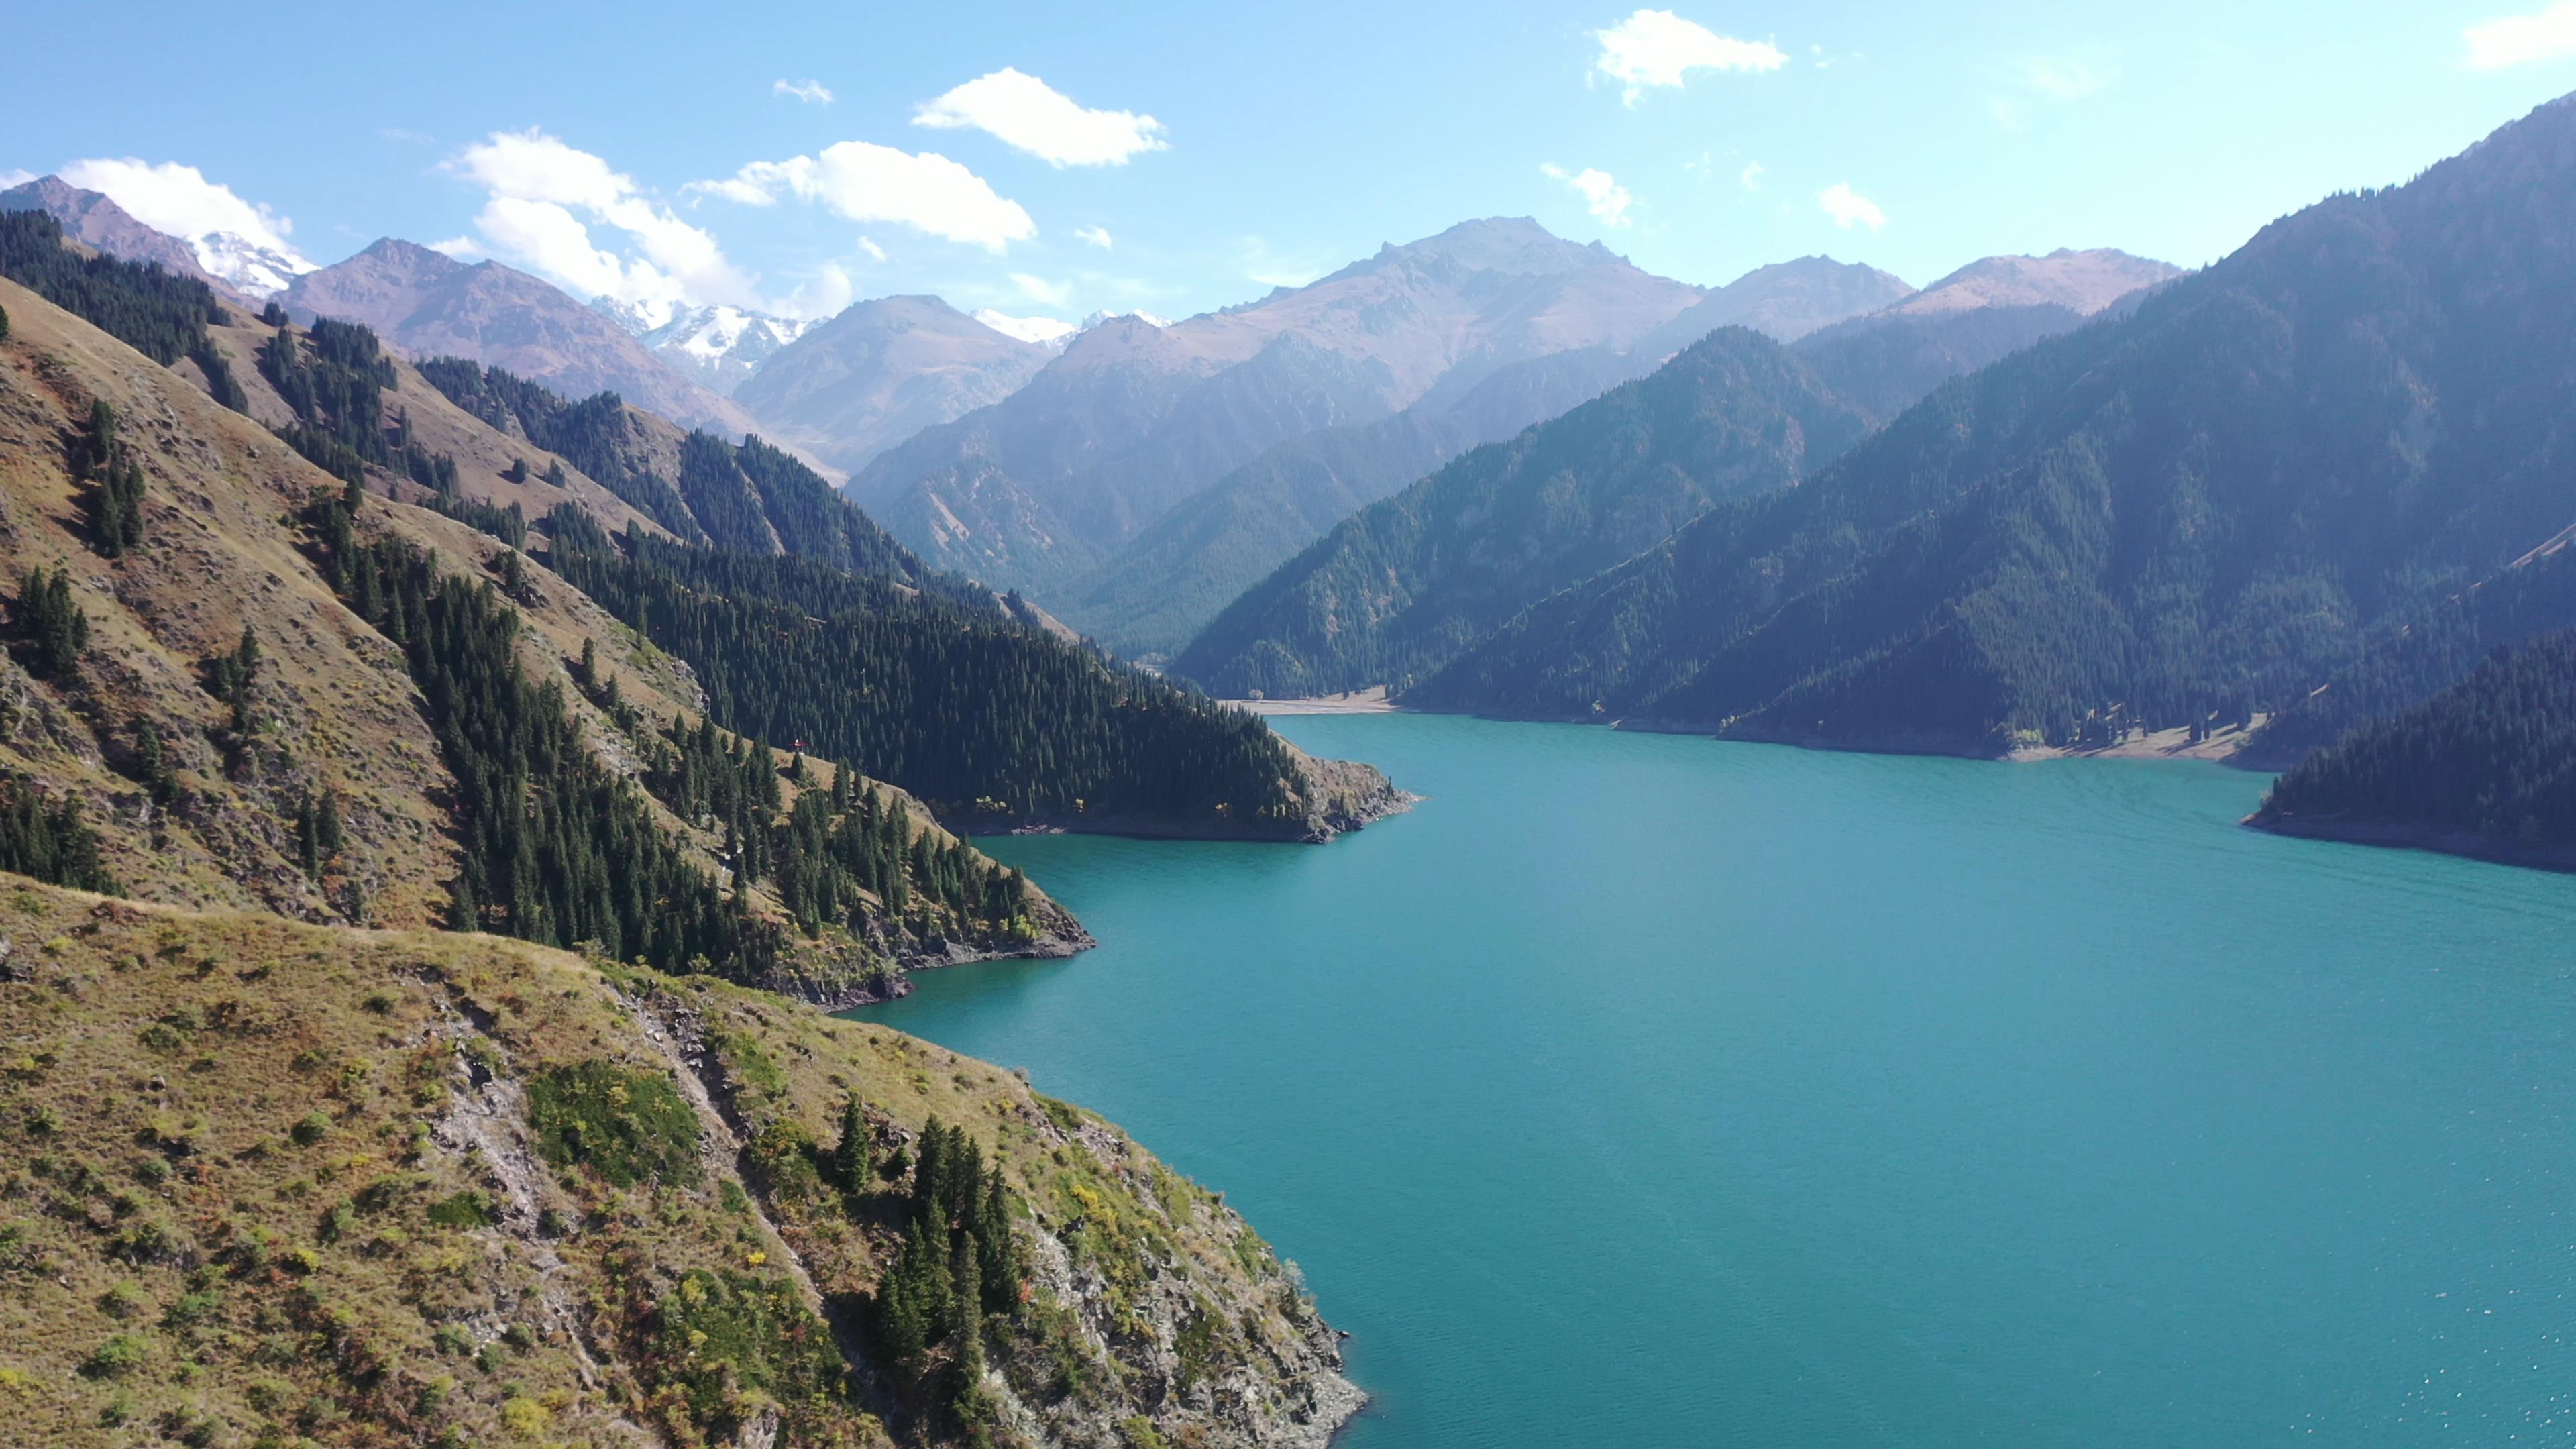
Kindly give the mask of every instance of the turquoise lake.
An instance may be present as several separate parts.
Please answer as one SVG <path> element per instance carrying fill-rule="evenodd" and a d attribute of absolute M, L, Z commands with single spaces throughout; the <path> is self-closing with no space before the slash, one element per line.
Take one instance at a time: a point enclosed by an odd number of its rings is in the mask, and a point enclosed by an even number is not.
<path fill-rule="evenodd" d="M 1277 720 L 1306 749 L 1373 762 L 1428 799 L 1413 812 L 1322 848 L 1046 837 L 984 840 L 1074 909 L 1104 944 L 1077 959 L 926 972 L 915 995 L 865 1015 L 1030 1074 L 1041 1089 L 1098 1110 L 1237 1207 L 1304 1272 L 1375 1404 L 1341 1441 L 1355 1449 L 1567 1445 L 2054 1446 L 2576 1443 L 2576 880 L 2428 855 L 2285 840 L 2237 829 L 2265 780 L 2207 764 L 2086 760 L 2027 765 L 1832 754 L 1581 728 L 1388 715 Z"/>

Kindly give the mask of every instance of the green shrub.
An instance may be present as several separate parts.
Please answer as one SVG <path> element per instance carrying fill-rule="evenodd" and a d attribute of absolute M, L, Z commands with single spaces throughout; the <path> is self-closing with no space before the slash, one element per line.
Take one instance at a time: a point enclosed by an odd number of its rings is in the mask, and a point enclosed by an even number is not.
<path fill-rule="evenodd" d="M 818 1144 L 800 1123 L 779 1120 L 756 1132 L 746 1150 L 746 1161 L 755 1181 L 774 1202 L 784 1205 L 806 1206 L 824 1197 L 824 1186 L 818 1165 L 821 1154 Z"/>
<path fill-rule="evenodd" d="M 293 1141 L 302 1146 L 311 1146 L 322 1140 L 329 1132 L 332 1124 L 329 1116 L 317 1110 L 309 1113 L 294 1125 L 290 1133 Z"/>
<path fill-rule="evenodd" d="M 495 1204 L 490 1194 L 478 1189 L 468 1189 L 431 1205 L 427 1211 L 428 1220 L 434 1225 L 453 1228 L 467 1229 L 491 1226 L 495 1219 Z"/>
<path fill-rule="evenodd" d="M 150 1341 L 140 1335 L 120 1333 L 111 1337 L 85 1359 L 81 1367 L 82 1373 L 93 1378 L 119 1377 L 141 1368 L 151 1357 Z"/>
<path fill-rule="evenodd" d="M 187 1294 L 176 1301 L 164 1312 L 163 1323 L 165 1327 L 180 1328 L 193 1326 L 212 1316 L 221 1306 L 221 1295 L 211 1289 Z"/>
<path fill-rule="evenodd" d="M 789 1280 L 696 1269 L 681 1279 L 656 1307 L 649 1366 L 661 1380 L 681 1387 L 696 1427 L 711 1438 L 730 1434 L 740 1394 L 747 1389 L 789 1406 L 839 1393 L 843 1365 L 824 1325 L 806 1306 Z"/>
<path fill-rule="evenodd" d="M 1141 1416 L 1131 1416 L 1119 1422 L 1119 1431 L 1128 1449 L 1168 1449 L 1168 1442 L 1154 1427 L 1150 1421 Z"/>
<path fill-rule="evenodd" d="M 699 1126 L 695 1113 L 666 1076 L 625 1070 L 596 1060 L 548 1069 L 529 1080 L 529 1116 L 542 1154 L 557 1164 L 582 1166 L 621 1188 L 647 1182 L 694 1186 L 700 1176 L 697 1155 Z"/>

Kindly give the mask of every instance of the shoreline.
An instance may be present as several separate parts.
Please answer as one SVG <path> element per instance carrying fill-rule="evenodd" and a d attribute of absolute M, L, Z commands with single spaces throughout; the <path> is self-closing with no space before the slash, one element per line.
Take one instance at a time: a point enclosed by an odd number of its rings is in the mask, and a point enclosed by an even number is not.
<path fill-rule="evenodd" d="M 1329 695 L 1278 699 L 1229 699 L 1218 702 L 1264 717 L 1281 716 L 1370 714 L 1402 712 L 1402 708 L 1389 700 L 1387 686 L 1379 685 L 1365 689 Z"/>
<path fill-rule="evenodd" d="M 2258 811 L 2239 820 L 2240 828 L 2291 838 L 2441 854 L 2486 863 L 2542 870 L 2562 874 L 2576 874 L 2576 847 L 2533 847 L 2470 832 L 2344 818 L 2271 815 Z"/>

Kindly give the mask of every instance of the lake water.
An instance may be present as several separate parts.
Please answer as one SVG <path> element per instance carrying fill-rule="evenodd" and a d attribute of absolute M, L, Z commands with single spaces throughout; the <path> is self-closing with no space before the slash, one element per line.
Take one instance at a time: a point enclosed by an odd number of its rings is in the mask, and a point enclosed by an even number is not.
<path fill-rule="evenodd" d="M 2576 880 L 2413 853 L 2284 840 L 2235 828 L 2265 782 L 2211 765 L 2114 761 L 2020 765 L 1831 754 L 1589 729 L 1394 715 L 1279 720 L 1309 750 L 1374 761 L 1428 802 L 1326 849 L 1061 837 L 983 841 L 1072 906 L 1105 944 L 1078 959 L 929 972 L 915 995 L 868 1016 L 1031 1074 L 1041 1089 L 1096 1108 L 1239 1208 L 1306 1274 L 1376 1404 L 1347 1446 L 2143 1446 L 2504 1444 L 2576 1441 Z"/>

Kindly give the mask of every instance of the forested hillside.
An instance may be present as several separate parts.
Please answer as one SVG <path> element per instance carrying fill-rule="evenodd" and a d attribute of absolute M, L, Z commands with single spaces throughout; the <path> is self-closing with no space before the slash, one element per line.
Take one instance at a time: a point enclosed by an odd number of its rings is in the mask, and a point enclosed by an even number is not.
<path fill-rule="evenodd" d="M 922 571 L 909 552 L 802 462 L 754 437 L 736 446 L 703 432 L 682 433 L 664 420 L 626 406 L 614 393 L 598 393 L 576 403 L 506 371 L 442 357 L 420 364 L 421 375 L 459 406 L 498 430 L 518 435 L 567 459 L 676 537 L 735 550 L 791 553 L 840 568 L 917 578 Z"/>
<path fill-rule="evenodd" d="M 1648 547 L 1721 500 L 1783 488 L 1861 439 L 1869 419 L 1834 395 L 1785 348 L 1748 330 L 1730 327 L 1705 339 L 1663 368 L 1510 440 L 1472 451 L 1396 495 L 1354 515 L 1227 608 L 1175 662 L 1174 669 L 1222 695 L 1325 693 L 1428 676 L 1482 634 L 1536 600 Z"/>
<path fill-rule="evenodd" d="M 44 217 L 0 217 L 0 862 L 14 876 L 0 969 L 8 1196 L 48 1207 L 0 1220 L 0 1399 L 29 1443 L 480 1444 L 1323 1445 L 1360 1399 L 1298 1280 L 1238 1218 L 1104 1124 L 994 1068 L 810 1009 L 901 991 L 905 966 L 1076 951 L 1089 939 L 1037 886 L 939 826 L 923 802 L 842 762 L 726 729 L 692 672 L 529 553 L 678 581 L 693 609 L 772 631 L 812 625 L 800 602 L 918 641 L 943 688 L 883 691 L 937 716 L 912 722 L 1001 751 L 1019 784 L 1230 788 L 1242 758 L 1294 777 L 1273 791 L 1310 804 L 1375 773 L 1297 757 L 1255 721 L 1106 665 L 1013 619 L 981 591 L 929 577 L 782 453 L 671 433 L 669 483 L 694 546 L 558 453 L 459 409 L 357 323 L 253 316 L 153 269 L 64 250 Z M 800 582 L 737 601 L 705 593 L 727 570 Z M 715 659 L 731 690 L 754 688 L 768 641 Z M 880 649 L 836 681 L 851 701 L 901 665 Z M 1070 720 L 986 718 L 1081 692 Z M 1037 685 L 976 695 L 977 671 Z"/>
<path fill-rule="evenodd" d="M 561 548 L 555 565 L 565 577 L 659 646 L 687 661 L 707 688 L 710 713 L 734 728 L 775 739 L 795 738 L 930 800 L 944 818 L 1202 835 L 1303 838 L 1359 827 L 1397 803 L 1381 779 L 1323 771 L 1254 718 L 1005 618 L 872 578 L 847 574 L 800 559 L 681 547 L 629 536 L 625 556 L 612 549 Z"/>
<path fill-rule="evenodd" d="M 2576 106 L 2560 101 L 2399 188 L 2332 198 L 2269 227 L 2229 259 L 2149 295 L 2133 314 L 2042 343 L 1944 389 L 1805 487 L 1717 510 L 1653 550 L 1534 608 L 1410 697 L 1423 706 L 1563 717 L 1609 717 L 1815 743 L 1997 752 L 2019 743 L 2074 744 L 2121 729 L 2240 722 L 2308 695 L 2386 634 L 2559 534 L 2576 512 L 2560 422 L 2576 401 Z"/>
<path fill-rule="evenodd" d="M 2250 823 L 2283 832 L 2576 863 L 2576 630 L 2560 630 L 2515 646 L 2499 646 L 2462 681 L 2411 707 L 2361 725 L 2339 742 L 2307 758 L 2278 780 Z"/>
<path fill-rule="evenodd" d="M 1 742 L 22 870 L 174 902 L 256 906 L 309 919 L 466 926 L 724 975 L 836 1001 L 897 989 L 905 962 L 1072 950 L 1086 938 L 1052 901 L 935 828 L 928 808 L 819 759 L 798 762 L 702 722 L 700 692 L 683 671 L 628 642 L 597 606 L 526 559 L 520 515 L 465 496 L 452 458 L 420 446 L 388 405 L 392 366 L 364 329 L 341 323 L 273 332 L 259 350 L 265 402 L 291 411 L 280 440 L 216 406 L 177 372 L 118 362 L 135 354 L 14 288 L 3 414 L 16 566 L 13 734 Z"/>
<path fill-rule="evenodd" d="M 2576 626 L 2576 557 L 2560 539 L 2551 547 L 2433 605 L 2369 640 L 2356 661 L 2335 672 L 2321 687 L 2273 712 L 2237 757 L 2238 763 L 2258 768 L 2285 768 L 2335 740 L 2363 721 L 2395 715 L 2458 682 L 2494 651 L 2554 630 Z"/>

